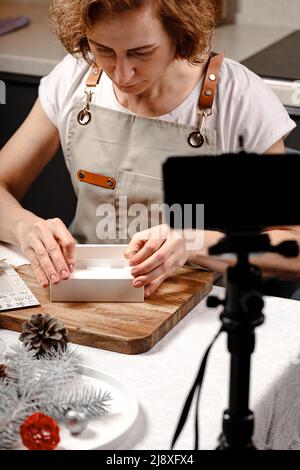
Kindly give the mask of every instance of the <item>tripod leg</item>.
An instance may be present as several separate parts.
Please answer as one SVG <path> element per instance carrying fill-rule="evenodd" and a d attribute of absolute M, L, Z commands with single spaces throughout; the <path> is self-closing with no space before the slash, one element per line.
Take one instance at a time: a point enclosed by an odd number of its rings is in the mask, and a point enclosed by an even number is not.
<path fill-rule="evenodd" d="M 254 331 L 248 327 L 242 327 L 228 333 L 228 348 L 231 354 L 230 385 L 230 390 L 229 409 L 224 413 L 223 422 L 223 433 L 220 448 L 225 449 L 255 449 L 252 441 L 252 437 L 254 429 L 254 415 L 249 409 L 249 395 L 251 355 L 254 350 L 255 338 Z"/>

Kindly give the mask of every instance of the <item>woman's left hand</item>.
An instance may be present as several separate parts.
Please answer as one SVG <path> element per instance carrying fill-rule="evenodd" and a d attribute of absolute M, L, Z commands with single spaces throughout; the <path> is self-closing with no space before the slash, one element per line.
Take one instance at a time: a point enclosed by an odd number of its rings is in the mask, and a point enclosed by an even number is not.
<path fill-rule="evenodd" d="M 185 239 L 167 225 L 161 225 L 135 234 L 124 254 L 126 258 L 130 261 L 130 266 L 132 266 L 132 274 L 134 278 L 133 286 L 137 288 L 145 286 L 145 296 L 148 297 L 155 292 L 164 280 L 173 275 L 185 264 L 189 256 L 189 252 L 186 249 L 186 243 Z"/>

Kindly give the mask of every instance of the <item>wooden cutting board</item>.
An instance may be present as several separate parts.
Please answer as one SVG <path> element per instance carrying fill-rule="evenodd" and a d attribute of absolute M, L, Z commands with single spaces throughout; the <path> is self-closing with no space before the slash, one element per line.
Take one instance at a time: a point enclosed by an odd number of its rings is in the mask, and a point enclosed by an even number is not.
<path fill-rule="evenodd" d="M 41 313 L 47 313 L 61 320 L 69 332 L 71 342 L 92 347 L 128 354 L 140 354 L 149 350 L 200 302 L 210 293 L 213 285 L 213 274 L 184 267 L 175 277 L 167 279 L 160 287 L 157 292 L 143 303 L 51 303 L 49 299 L 49 292 L 38 285 L 30 266 L 24 266 L 16 270 L 40 302 L 42 306 L 24 309 L 2 312 L 0 319 L 0 327 L 20 332 L 22 323 L 30 318 L 32 314 Z"/>

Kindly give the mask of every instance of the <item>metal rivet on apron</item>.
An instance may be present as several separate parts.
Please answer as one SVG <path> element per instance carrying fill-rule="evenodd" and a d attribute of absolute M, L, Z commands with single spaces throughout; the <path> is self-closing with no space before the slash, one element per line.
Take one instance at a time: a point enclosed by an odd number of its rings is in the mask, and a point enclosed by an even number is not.
<path fill-rule="evenodd" d="M 80 179 L 84 179 L 86 175 L 85 174 L 84 172 L 80 172 L 79 175 Z"/>
<path fill-rule="evenodd" d="M 98 69 L 94 69 L 93 74 L 96 75 L 98 74 Z"/>
<path fill-rule="evenodd" d="M 216 75 L 215 74 L 211 74 L 210 73 L 209 78 L 211 81 L 215 81 L 216 79 Z"/>
<path fill-rule="evenodd" d="M 212 95 L 212 91 L 211 90 L 207 90 L 206 92 L 205 90 L 205 95 L 207 96 L 211 96 Z"/>
<path fill-rule="evenodd" d="M 107 180 L 107 185 L 111 187 L 114 185 L 113 181 L 110 179 Z"/>

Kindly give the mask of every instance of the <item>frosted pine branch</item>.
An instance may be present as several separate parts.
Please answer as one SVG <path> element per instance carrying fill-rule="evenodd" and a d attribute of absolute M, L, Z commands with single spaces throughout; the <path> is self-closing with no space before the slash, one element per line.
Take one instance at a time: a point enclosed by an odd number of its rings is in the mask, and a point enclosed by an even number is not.
<path fill-rule="evenodd" d="M 10 448 L 18 442 L 19 438 L 19 427 L 25 418 L 35 410 L 33 404 L 22 397 L 20 398 L 15 382 L 9 382 L 5 379 L 0 381 L 0 449 L 6 449 Z"/>
<path fill-rule="evenodd" d="M 112 399 L 110 392 L 103 392 L 99 389 L 87 387 L 82 387 L 76 389 L 66 390 L 60 393 L 51 400 L 45 410 L 45 413 L 50 415 L 59 421 L 63 420 L 66 414 L 69 410 L 82 411 L 85 413 L 87 419 L 99 417 L 108 413 L 110 406 L 110 402 Z"/>
<path fill-rule="evenodd" d="M 6 356 L 6 370 L 7 378 L 0 380 L 0 449 L 8 449 L 19 443 L 19 427 L 26 417 L 37 411 L 47 414 L 58 420 L 62 420 L 68 410 L 83 411 L 88 419 L 105 415 L 109 410 L 111 398 L 110 393 L 85 385 L 77 386 L 81 371 L 79 355 L 69 346 L 65 349 L 52 350 L 37 359 L 36 353 L 27 346 L 16 344 Z"/>
<path fill-rule="evenodd" d="M 69 383 L 78 376 L 80 369 L 79 364 L 80 358 L 74 349 L 67 347 L 65 351 L 60 348 L 57 350 L 51 350 L 40 358 L 36 358 L 35 353 L 30 347 L 18 344 L 12 348 L 11 352 L 7 354 L 6 358 L 8 367 L 7 372 L 9 378 L 18 384 L 23 394 L 28 389 L 41 389 L 42 384 L 44 389 L 51 393 L 58 388 L 62 387 Z"/>

